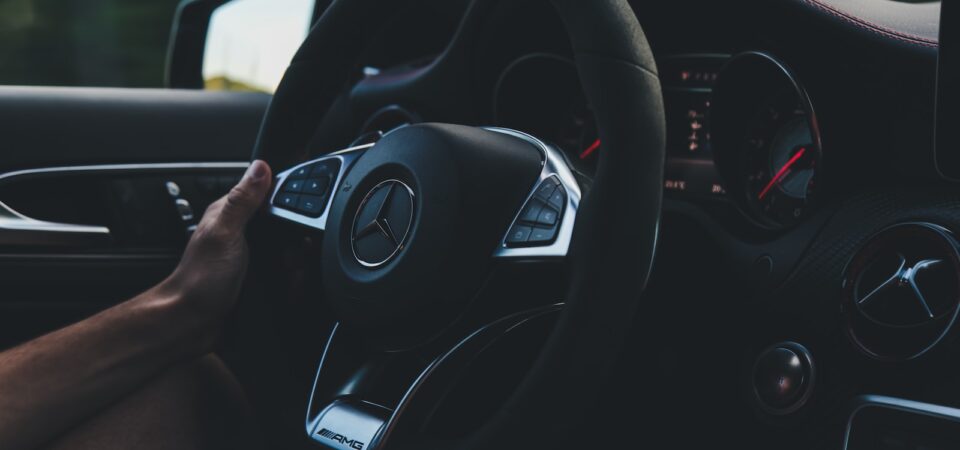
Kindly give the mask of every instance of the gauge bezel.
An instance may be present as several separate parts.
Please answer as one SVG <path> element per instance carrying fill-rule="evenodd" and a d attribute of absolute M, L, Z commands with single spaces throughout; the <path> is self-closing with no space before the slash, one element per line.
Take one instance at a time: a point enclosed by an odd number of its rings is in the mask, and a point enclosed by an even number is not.
<path fill-rule="evenodd" d="M 819 122 L 810 96 L 796 75 L 785 63 L 769 53 L 761 51 L 747 51 L 733 56 L 721 69 L 714 91 L 710 126 L 713 140 L 715 163 L 727 188 L 728 194 L 743 215 L 754 225 L 770 230 L 782 230 L 794 227 L 813 212 L 823 194 L 822 180 L 825 175 L 823 146 Z M 751 194 L 746 172 L 746 137 L 757 110 L 765 106 L 763 102 L 785 88 L 795 99 L 807 122 L 816 153 L 817 163 L 815 177 L 817 189 L 806 200 L 802 214 L 795 220 L 788 222 L 778 220 L 765 213 Z"/>

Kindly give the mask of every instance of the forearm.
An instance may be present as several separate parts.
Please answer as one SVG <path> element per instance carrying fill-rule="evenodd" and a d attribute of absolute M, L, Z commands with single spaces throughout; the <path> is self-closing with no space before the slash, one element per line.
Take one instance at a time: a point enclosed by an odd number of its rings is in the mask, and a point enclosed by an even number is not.
<path fill-rule="evenodd" d="M 141 295 L 86 320 L 0 354 L 0 448 L 9 450 L 33 448 L 70 427 L 139 386 L 168 366 L 209 351 L 214 334 L 204 318 L 190 309 L 190 303 L 179 297 L 182 291 L 166 282 Z"/>
<path fill-rule="evenodd" d="M 168 279 L 146 293 L 79 323 L 0 354 L 0 450 L 17 450 L 33 448 L 61 434 L 106 406 L 129 394 L 170 366 L 211 351 L 220 323 L 235 304 L 246 267 L 247 249 L 244 232 L 247 223 L 263 202 L 271 186 L 271 171 L 264 161 L 254 161 L 237 186 L 208 208 L 187 246 L 178 267 Z"/>

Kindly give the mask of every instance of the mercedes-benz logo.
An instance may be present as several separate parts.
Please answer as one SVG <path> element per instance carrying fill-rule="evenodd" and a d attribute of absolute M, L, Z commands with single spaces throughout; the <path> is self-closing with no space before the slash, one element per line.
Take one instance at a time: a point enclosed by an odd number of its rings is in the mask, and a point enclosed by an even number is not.
<path fill-rule="evenodd" d="M 355 258 L 362 265 L 369 268 L 378 267 L 390 261 L 403 249 L 412 224 L 415 196 L 411 188 L 399 180 L 391 179 L 378 184 L 366 194 L 357 210 L 352 226 L 351 243 Z"/>

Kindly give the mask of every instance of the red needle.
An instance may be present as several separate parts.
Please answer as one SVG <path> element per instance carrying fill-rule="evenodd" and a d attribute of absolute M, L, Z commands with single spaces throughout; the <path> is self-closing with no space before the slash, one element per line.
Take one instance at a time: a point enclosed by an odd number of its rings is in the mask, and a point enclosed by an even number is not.
<path fill-rule="evenodd" d="M 600 147 L 601 143 L 600 139 L 597 139 L 578 156 L 582 161 L 588 157 Z"/>
<path fill-rule="evenodd" d="M 773 187 L 785 177 L 793 165 L 805 154 L 806 148 L 801 148 L 784 166 L 779 169 L 777 173 L 758 195 L 759 200 L 763 200 L 763 199 Z"/>

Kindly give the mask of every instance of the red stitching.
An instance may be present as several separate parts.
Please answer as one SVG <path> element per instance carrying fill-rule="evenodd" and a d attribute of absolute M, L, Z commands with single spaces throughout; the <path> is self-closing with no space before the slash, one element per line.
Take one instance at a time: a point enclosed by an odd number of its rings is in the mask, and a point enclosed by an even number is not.
<path fill-rule="evenodd" d="M 839 10 L 831 6 L 822 3 L 817 0 L 803 0 L 804 2 L 821 10 L 829 14 L 833 15 L 862 29 L 904 42 L 917 45 L 934 48 L 938 48 L 938 42 L 933 40 L 916 35 L 893 30 L 877 24 L 872 23 Z"/>

